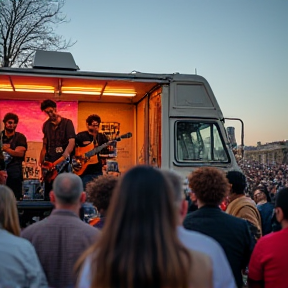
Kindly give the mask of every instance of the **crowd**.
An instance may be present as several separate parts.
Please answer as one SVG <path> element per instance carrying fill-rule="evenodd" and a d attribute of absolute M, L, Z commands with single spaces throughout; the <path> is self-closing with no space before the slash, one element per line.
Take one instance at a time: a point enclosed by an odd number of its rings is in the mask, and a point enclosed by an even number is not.
<path fill-rule="evenodd" d="M 15 198 L 11 189 L 4 185 L 0 185 L 0 256 L 0 287 L 101 287 L 137 288 L 156 287 L 170 288 L 179 287 L 214 287 L 221 288 L 244 287 L 244 280 L 248 277 L 248 287 L 288 287 L 288 275 L 286 271 L 288 264 L 288 191 L 286 186 L 287 165 L 269 167 L 246 161 L 238 163 L 244 173 L 237 171 L 231 171 L 226 174 L 217 168 L 201 167 L 192 172 L 188 178 L 188 195 L 183 194 L 183 179 L 173 171 L 156 169 L 148 166 L 134 166 L 121 177 L 107 176 L 100 176 L 87 184 L 85 190 L 80 177 L 71 173 L 61 173 L 55 178 L 49 197 L 55 208 L 50 216 L 21 230 L 19 224 Z M 79 211 L 86 198 L 98 209 L 98 216 L 88 224 L 80 220 Z M 273 211 L 275 223 L 282 226 L 278 232 L 273 232 Z"/>
<path fill-rule="evenodd" d="M 267 187 L 269 193 L 272 194 L 272 202 L 274 199 L 273 195 L 283 187 L 288 187 L 288 164 L 263 164 L 256 161 L 251 161 L 242 159 L 238 163 L 241 169 L 246 176 L 247 182 L 247 193 L 253 198 L 253 193 L 256 187 L 263 184 Z"/>

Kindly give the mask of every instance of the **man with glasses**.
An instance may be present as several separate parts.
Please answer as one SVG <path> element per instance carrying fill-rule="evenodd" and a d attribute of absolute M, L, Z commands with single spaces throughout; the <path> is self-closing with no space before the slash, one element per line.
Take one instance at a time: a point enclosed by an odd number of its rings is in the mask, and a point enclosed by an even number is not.
<path fill-rule="evenodd" d="M 87 131 L 84 131 L 77 134 L 76 139 L 76 145 L 81 148 L 90 145 L 92 149 L 100 146 L 109 141 L 105 134 L 99 132 L 99 126 L 101 122 L 101 118 L 96 114 L 92 114 L 86 119 L 86 123 Z M 98 152 L 94 157 L 95 161 L 91 161 L 91 164 L 87 165 L 83 173 L 78 174 L 81 178 L 85 189 L 87 183 L 98 177 L 98 176 L 103 174 L 102 169 L 102 160 Z M 107 149 L 104 148 L 101 152 L 101 154 L 105 154 L 109 153 Z M 79 165 L 83 165 L 83 163 Z"/>
<path fill-rule="evenodd" d="M 40 153 L 40 157 L 39 162 L 43 169 L 43 165 L 45 161 L 51 164 L 52 169 L 68 160 L 75 147 L 75 135 L 76 137 L 74 126 L 72 121 L 59 115 L 57 111 L 57 107 L 56 102 L 48 99 L 41 103 L 41 110 L 47 114 L 49 118 L 44 122 L 42 131 L 44 135 L 43 140 L 43 145 Z M 52 188 L 53 180 L 49 179 L 44 179 L 44 201 L 50 201 L 49 194 Z M 67 165 L 59 172 L 69 172 L 69 165 Z M 43 170 L 42 174 L 43 177 Z"/>
<path fill-rule="evenodd" d="M 1 133 L 1 140 L 3 144 L 2 150 L 4 151 L 5 164 L 7 172 L 7 178 L 6 185 L 11 188 L 14 193 L 16 198 L 18 201 L 23 200 L 22 189 L 23 174 L 22 171 L 22 162 L 24 161 L 27 148 L 27 141 L 25 136 L 21 133 L 15 131 L 20 118 L 14 113 L 7 113 L 4 117 L 3 121 L 4 125 L 4 129 Z"/>
<path fill-rule="evenodd" d="M 262 185 L 257 186 L 254 191 L 254 200 L 256 204 L 261 217 L 262 233 L 263 236 L 272 232 L 272 218 L 273 214 L 274 206 L 271 202 L 271 199 L 268 191 L 265 185 L 261 184 Z"/>

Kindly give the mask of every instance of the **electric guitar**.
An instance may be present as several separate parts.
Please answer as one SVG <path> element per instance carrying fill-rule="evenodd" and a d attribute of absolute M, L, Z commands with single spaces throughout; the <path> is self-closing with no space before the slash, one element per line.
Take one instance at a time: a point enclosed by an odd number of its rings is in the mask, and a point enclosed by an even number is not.
<path fill-rule="evenodd" d="M 94 144 L 92 141 L 91 143 L 84 147 L 76 147 L 75 150 L 75 156 L 73 156 L 72 161 L 73 172 L 79 176 L 83 174 L 86 169 L 88 165 L 95 164 L 99 162 L 97 154 L 98 153 L 105 148 L 113 143 L 122 139 L 132 138 L 132 133 L 129 132 L 114 139 L 94 148 Z"/>
<path fill-rule="evenodd" d="M 44 182 L 49 182 L 49 183 L 55 179 L 57 175 L 61 173 L 69 163 L 69 157 L 66 159 L 62 156 L 54 162 L 44 161 L 42 165 L 41 164 L 42 176 Z"/>

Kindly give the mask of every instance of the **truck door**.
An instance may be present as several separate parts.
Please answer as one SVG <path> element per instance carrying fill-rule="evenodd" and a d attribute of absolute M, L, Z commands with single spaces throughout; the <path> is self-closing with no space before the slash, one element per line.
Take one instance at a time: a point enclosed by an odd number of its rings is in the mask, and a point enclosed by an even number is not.
<path fill-rule="evenodd" d="M 221 121 L 215 120 L 191 118 L 182 119 L 170 118 L 170 140 L 171 146 L 170 155 L 175 155 L 171 159 L 171 167 L 177 170 L 188 169 L 191 171 L 193 167 L 208 166 L 213 166 L 226 169 L 232 167 L 231 154 L 223 136 L 223 129 Z"/>

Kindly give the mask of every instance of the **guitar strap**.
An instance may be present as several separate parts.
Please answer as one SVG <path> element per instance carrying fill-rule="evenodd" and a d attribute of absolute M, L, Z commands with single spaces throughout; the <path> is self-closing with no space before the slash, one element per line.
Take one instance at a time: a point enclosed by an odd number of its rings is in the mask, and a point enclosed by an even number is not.
<path fill-rule="evenodd" d="M 96 135 L 93 135 L 93 139 L 94 147 L 98 147 L 99 145 L 99 133 L 97 133 L 97 138 Z"/>
<path fill-rule="evenodd" d="M 15 145 L 17 139 L 18 133 L 19 132 L 15 132 L 13 136 L 9 139 L 9 141 L 4 144 L 10 144 L 11 148 L 14 149 L 16 148 Z M 1 133 L 1 139 L 2 143 L 5 135 L 4 132 L 4 129 Z"/>

